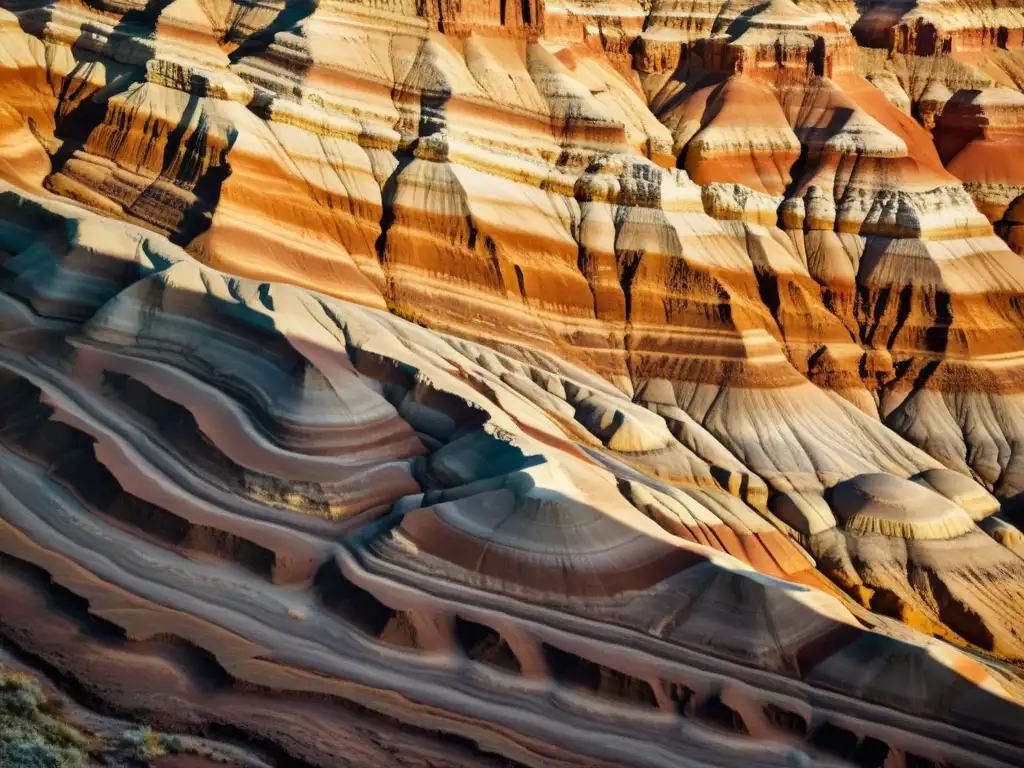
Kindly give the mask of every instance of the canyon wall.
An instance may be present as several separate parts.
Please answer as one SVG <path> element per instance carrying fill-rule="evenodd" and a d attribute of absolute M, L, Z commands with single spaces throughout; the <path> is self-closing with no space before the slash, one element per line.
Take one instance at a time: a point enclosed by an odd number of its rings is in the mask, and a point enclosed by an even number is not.
<path fill-rule="evenodd" d="M 107 706 L 173 730 L 235 732 L 288 765 L 391 765 L 387 744 L 421 765 L 743 765 L 998 766 L 1024 762 L 1024 612 L 1024 38 L 1024 15 L 1012 1 L 660 0 L 650 2 L 221 0 L 9 0 L 0 8 L 0 607 L 0 637 Z"/>

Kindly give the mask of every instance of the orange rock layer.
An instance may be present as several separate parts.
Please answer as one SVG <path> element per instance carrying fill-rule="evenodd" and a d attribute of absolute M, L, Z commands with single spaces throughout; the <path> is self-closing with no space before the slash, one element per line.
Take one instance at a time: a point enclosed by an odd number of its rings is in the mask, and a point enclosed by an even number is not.
<path fill-rule="evenodd" d="M 29 0 L 0 10 L 0 590 L 15 607 L 52 599 L 39 569 L 90 606 L 88 614 L 26 621 L 0 605 L 0 634 L 58 670 L 130 710 L 134 695 L 67 661 L 58 636 L 113 625 L 128 640 L 89 642 L 96 669 L 153 665 L 182 645 L 181 668 L 139 688 L 138 702 L 173 684 L 190 690 L 193 664 L 213 663 L 224 692 L 183 696 L 196 728 L 212 724 L 217 696 L 231 703 L 223 723 L 255 737 L 251 692 L 291 691 L 324 723 L 354 704 L 425 732 L 445 731 L 524 765 L 680 765 L 787 765 L 854 759 L 869 765 L 1021 765 L 1023 683 L 999 662 L 1024 660 L 1024 471 L 1024 165 L 1024 59 L 1014 3 L 656 0 L 652 3 L 436 2 L 197 4 L 190 0 L 102 3 Z M 275 710 L 272 743 L 306 765 L 337 765 L 336 748 L 298 738 L 287 712 Z"/>

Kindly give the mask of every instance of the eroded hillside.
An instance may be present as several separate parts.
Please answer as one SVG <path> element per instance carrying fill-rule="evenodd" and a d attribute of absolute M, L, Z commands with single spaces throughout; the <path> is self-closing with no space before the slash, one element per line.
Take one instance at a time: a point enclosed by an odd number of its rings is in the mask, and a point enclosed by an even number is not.
<path fill-rule="evenodd" d="M 542 2 L 440 2 L 3 0 L 0 24 L 0 637 L 117 711 L 175 730 L 242 737 L 288 765 L 463 765 L 710 765 L 1008 766 L 1024 762 L 1024 453 L 1024 46 L 1024 11 L 1008 0 Z"/>

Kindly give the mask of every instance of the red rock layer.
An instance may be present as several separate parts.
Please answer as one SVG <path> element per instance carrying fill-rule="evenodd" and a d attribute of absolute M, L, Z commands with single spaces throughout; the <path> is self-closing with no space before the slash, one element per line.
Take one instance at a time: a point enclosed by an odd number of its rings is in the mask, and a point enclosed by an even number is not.
<path fill-rule="evenodd" d="M 848 2 L 658 2 L 644 6 L 472 3 L 199 7 L 181 1 L 143 5 L 30 4 L 0 12 L 0 171 L 7 183 L 0 198 L 0 366 L 6 371 L 3 491 L 17 501 L 2 519 L 39 548 L 29 560 L 74 585 L 130 634 L 158 635 L 182 615 L 192 617 L 190 641 L 214 654 L 235 680 L 324 692 L 310 673 L 397 693 L 396 718 L 415 721 L 430 706 L 445 728 L 529 764 L 594 760 L 716 763 L 723 751 L 701 730 L 660 728 L 666 717 L 718 718 L 737 733 L 736 764 L 786 765 L 791 747 L 823 760 L 815 724 L 837 715 L 819 696 L 821 687 L 846 695 L 848 741 L 886 746 L 885 758 L 964 764 L 964 745 L 1003 763 L 1020 763 L 1015 681 L 944 644 L 1020 660 L 1021 579 L 1015 526 L 1022 523 L 1022 261 L 1013 251 L 1023 218 L 1014 162 L 1018 92 L 988 87 L 1024 83 L 1024 65 L 1006 45 L 940 46 L 934 60 L 884 37 L 927 4 L 893 13 Z M 785 711 L 804 719 L 799 733 L 781 737 L 761 677 L 722 671 L 684 680 L 677 667 L 704 657 L 787 679 Z M 895 737 L 874 707 L 893 703 L 924 718 Z M 970 3 L 949 29 L 995 29 Z M 617 721 L 603 702 L 611 694 L 643 712 Z M 922 482 L 942 516 L 915 518 Z M 650 637 L 650 664 L 624 653 Z M 858 664 L 862 646 L 877 650 L 878 668 Z M 741 617 L 743 632 L 723 633 L 721 616 Z M 1016 11 L 993 5 L 997 28 Z M 933 702 L 964 701 L 954 717 Z M 846 490 L 869 499 L 850 512 Z M 551 711 L 537 691 L 556 688 Z"/>

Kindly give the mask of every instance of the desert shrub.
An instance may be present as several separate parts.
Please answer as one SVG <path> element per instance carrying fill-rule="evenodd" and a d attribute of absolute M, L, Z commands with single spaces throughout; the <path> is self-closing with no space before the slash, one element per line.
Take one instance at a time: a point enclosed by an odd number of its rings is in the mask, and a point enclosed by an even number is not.
<path fill-rule="evenodd" d="M 165 754 L 182 752 L 187 748 L 180 737 L 157 735 L 147 725 L 126 730 L 113 743 L 85 735 L 60 718 L 62 711 L 61 701 L 48 699 L 33 678 L 0 665 L 0 768 L 85 768 L 90 765 L 89 754 L 103 753 L 118 766 L 146 763 Z"/>
<path fill-rule="evenodd" d="M 19 742 L 7 744 L 0 748 L 0 767 L 5 768 L 77 768 L 85 765 L 85 756 L 76 750 L 63 748 L 50 744 L 43 744 L 35 742 Z"/>
<path fill-rule="evenodd" d="M 160 744 L 169 754 L 178 754 L 185 751 L 186 747 L 184 741 L 178 736 L 174 735 L 160 736 Z"/>
<path fill-rule="evenodd" d="M 138 728 L 130 729 L 122 733 L 120 741 L 122 746 L 128 749 L 134 758 L 141 761 L 146 761 L 167 753 L 159 738 L 147 725 Z"/>
<path fill-rule="evenodd" d="M 41 699 L 31 688 L 8 688 L 0 691 L 0 708 L 16 715 L 25 716 L 30 716 L 37 711 Z"/>
<path fill-rule="evenodd" d="M 60 708 L 50 705 L 42 691 L 30 676 L 0 666 L 0 768 L 75 768 L 86 765 L 85 751 L 89 740 L 74 728 L 49 714 Z"/>

